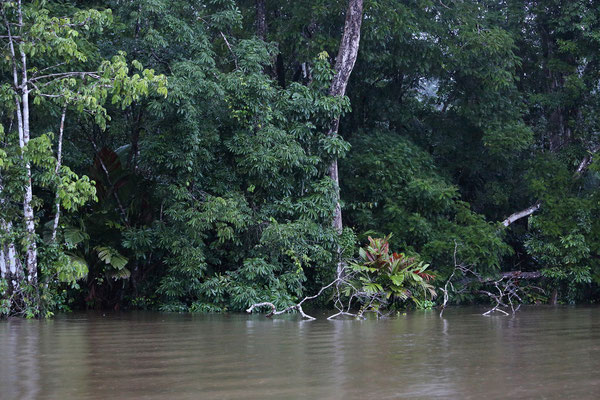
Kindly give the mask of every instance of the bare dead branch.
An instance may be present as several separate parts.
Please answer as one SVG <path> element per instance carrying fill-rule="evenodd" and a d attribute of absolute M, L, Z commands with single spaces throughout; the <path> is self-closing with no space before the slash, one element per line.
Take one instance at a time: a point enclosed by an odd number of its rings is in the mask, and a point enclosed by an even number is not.
<path fill-rule="evenodd" d="M 271 307 L 271 312 L 266 315 L 266 317 L 271 317 L 274 315 L 280 315 L 292 311 L 298 311 L 302 317 L 311 320 L 317 319 L 307 314 L 303 311 L 302 304 L 309 300 L 314 299 L 318 297 L 326 290 L 336 284 L 343 279 L 341 275 L 338 275 L 335 280 L 324 286 L 314 295 L 304 297 L 301 301 L 296 304 L 289 306 L 282 310 L 277 311 L 276 307 L 273 303 L 269 302 L 263 302 L 254 304 L 249 307 L 246 311 L 248 313 L 252 313 L 253 309 L 267 306 Z"/>
<path fill-rule="evenodd" d="M 525 209 L 512 214 L 502 222 L 503 226 L 507 227 L 511 224 L 520 219 L 528 216 L 532 214 L 538 210 L 541 206 L 541 201 L 537 201 L 535 204 Z"/>
<path fill-rule="evenodd" d="M 537 286 L 527 285 L 523 286 L 518 283 L 522 280 L 537 279 L 542 276 L 540 272 L 531 272 L 513 271 L 501 273 L 499 277 L 495 278 L 491 278 L 483 277 L 474 270 L 472 265 L 466 266 L 458 261 L 457 256 L 458 243 L 455 240 L 454 255 L 454 269 L 441 290 L 444 294 L 444 300 L 441 306 L 440 316 L 441 318 L 449 300 L 449 295 L 451 290 L 455 293 L 461 293 L 466 291 L 466 284 L 473 282 L 477 282 L 483 285 L 493 287 L 492 291 L 483 289 L 480 289 L 476 292 L 487 296 L 492 300 L 494 304 L 492 308 L 482 315 L 489 315 L 495 312 L 510 315 L 500 307 L 510 308 L 513 315 L 517 312 L 523 302 L 521 295 L 527 293 L 530 289 L 545 292 Z M 453 279 L 457 273 L 460 273 L 465 277 L 459 281 L 454 283 L 460 284 L 463 287 L 457 291 L 454 286 Z"/>

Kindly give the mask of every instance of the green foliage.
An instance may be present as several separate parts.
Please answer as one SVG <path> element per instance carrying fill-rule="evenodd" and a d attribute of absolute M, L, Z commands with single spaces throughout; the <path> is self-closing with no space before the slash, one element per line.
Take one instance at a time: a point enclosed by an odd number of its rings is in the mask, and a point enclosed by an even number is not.
<path fill-rule="evenodd" d="M 63 219 L 97 199 L 95 183 L 86 176 L 75 172 L 65 164 L 60 165 L 55 153 L 56 135 L 49 133 L 63 123 L 56 116 L 57 110 L 77 116 L 66 122 L 91 121 L 104 130 L 110 118 L 106 109 L 109 96 L 113 105 L 117 105 L 123 109 L 151 94 L 166 97 L 166 77 L 142 68 L 139 62 L 131 62 L 139 72 L 131 74 L 125 52 L 115 51 L 104 57 L 97 45 L 98 39 L 112 24 L 112 10 L 77 9 L 70 3 L 42 2 L 2 2 L 2 36 L 11 42 L 3 48 L 0 101 L 8 112 L 1 112 L 2 127 L 1 177 L 7 182 L 0 192 L 3 207 L 0 216 L 3 230 L 10 226 L 10 236 L 3 235 L 2 246 L 16 245 L 14 250 L 20 266 L 24 256 L 24 250 L 30 246 L 32 239 L 22 228 L 24 212 L 13 206 L 5 208 L 4 204 L 17 204 L 23 201 L 27 180 L 32 179 L 35 196 L 32 203 L 39 216 L 33 222 L 39 227 L 49 227 L 55 213 L 62 212 Z M 55 233 L 46 235 L 44 244 L 40 239 L 39 276 L 31 282 L 21 279 L 24 271 L 18 271 L 14 282 L 22 280 L 23 300 L 13 295 L 14 311 L 29 317 L 49 315 L 66 301 L 64 284 L 79 288 L 75 282 L 87 276 L 88 266 L 84 259 L 70 253 L 75 244 L 63 240 L 55 241 Z M 12 84 L 14 74 L 22 76 L 22 86 Z M 19 124 L 14 121 L 15 103 L 19 110 Z M 122 266 L 117 265 L 120 275 L 125 276 Z M 10 126 L 10 130 L 4 133 L 4 125 Z"/>
<path fill-rule="evenodd" d="M 346 2 L 290 1 L 266 2 L 267 38 L 257 38 L 254 1 L 107 0 L 90 2 L 23 2 L 23 26 L 12 25 L 19 36 L 17 50 L 25 51 L 31 92 L 31 141 L 21 149 L 16 122 L 15 89 L 9 47 L 4 45 L 0 65 L 0 219 L 13 227 L 0 231 L 0 249 L 15 242 L 21 262 L 27 241 L 22 206 L 31 167 L 42 301 L 49 313 L 70 307 L 137 307 L 176 311 L 217 312 L 243 309 L 256 301 L 270 301 L 283 308 L 332 280 L 340 251 L 344 260 L 355 259 L 358 241 L 392 232 L 391 246 L 404 249 L 409 256 L 390 254 L 382 238 L 373 241 L 354 265 L 366 291 L 389 294 L 390 302 L 410 299 L 419 308 L 429 308 L 432 300 L 422 295 L 427 259 L 442 278 L 450 275 L 456 258 L 484 277 L 515 269 L 543 272 L 542 287 L 558 290 L 562 302 L 597 301 L 600 267 L 597 261 L 600 248 L 598 141 L 599 8 L 591 1 L 528 0 L 451 2 L 377 0 L 366 3 L 359 54 L 344 98 L 328 96 L 345 15 Z M 328 166 L 338 159 L 344 232 L 341 236 L 330 226 L 337 199 Z M 539 201 L 540 209 L 506 228 L 498 221 Z M 62 164 L 56 174 L 59 123 L 66 106 Z M 37 316 L 34 290 L 28 291 L 22 307 L 23 315 Z M 17 2 L 4 1 L 1 6 L 9 21 L 17 21 Z M 55 241 L 51 237 L 58 198 L 61 214 Z M 340 118 L 339 135 L 328 135 L 333 120 Z M 586 158 L 589 162 L 581 172 L 575 172 Z M 3 23 L 0 36 L 9 36 Z"/>
<path fill-rule="evenodd" d="M 386 230 L 393 233 L 396 245 L 416 251 L 431 259 L 440 267 L 451 266 L 455 240 L 462 244 L 458 256 L 466 263 L 480 265 L 482 272 L 493 272 L 500 268 L 502 257 L 510 252 L 495 224 L 491 224 L 470 209 L 469 204 L 459 200 L 456 187 L 449 184 L 435 167 L 431 158 L 411 142 L 390 132 L 383 131 L 369 136 L 361 135 L 353 140 L 353 148 L 342 168 L 343 192 L 355 199 L 348 207 L 348 218 L 355 227 L 363 232 L 379 232 Z"/>

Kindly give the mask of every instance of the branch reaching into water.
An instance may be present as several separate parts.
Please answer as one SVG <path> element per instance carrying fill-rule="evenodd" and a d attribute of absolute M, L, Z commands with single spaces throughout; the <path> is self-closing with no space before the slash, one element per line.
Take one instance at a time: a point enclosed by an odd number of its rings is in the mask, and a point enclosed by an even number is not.
<path fill-rule="evenodd" d="M 454 244 L 455 244 L 454 249 L 453 257 L 454 263 L 454 268 L 451 274 L 447 280 L 443 288 L 439 288 L 443 293 L 443 301 L 440 312 L 439 316 L 442 317 L 443 313 L 447 306 L 449 299 L 449 292 L 450 288 L 454 293 L 460 293 L 464 292 L 464 288 L 459 291 L 456 290 L 453 284 L 452 280 L 457 272 L 461 273 L 465 276 L 470 273 L 478 277 L 480 277 L 472 270 L 472 266 L 466 266 L 458 262 L 457 255 L 458 245 L 455 239 Z"/>
<path fill-rule="evenodd" d="M 263 302 L 254 304 L 245 311 L 251 313 L 256 308 L 267 306 L 271 307 L 271 312 L 265 316 L 267 317 L 271 317 L 274 315 L 278 315 L 286 313 L 290 311 L 298 311 L 302 317 L 311 320 L 317 319 L 305 313 L 301 305 L 306 301 L 314 299 L 318 297 L 326 290 L 336 284 L 343 281 L 343 274 L 339 273 L 335 280 L 334 280 L 327 285 L 322 287 L 317 294 L 303 298 L 300 302 L 296 304 L 279 311 L 277 311 L 276 307 L 273 303 L 269 302 Z"/>
<path fill-rule="evenodd" d="M 298 311 L 303 318 L 310 320 L 317 319 L 305 313 L 302 306 L 305 302 L 316 298 L 322 295 L 324 291 L 335 286 L 334 305 L 337 312 L 326 319 L 331 320 L 339 317 L 346 316 L 355 318 L 364 319 L 364 314 L 376 300 L 384 305 L 386 301 L 384 294 L 378 293 L 367 293 L 356 288 L 351 281 L 355 276 L 357 272 L 345 267 L 338 271 L 337 277 L 328 284 L 324 286 L 314 295 L 305 297 L 299 302 L 284 309 L 280 310 L 271 302 L 262 302 L 251 305 L 245 312 L 251 313 L 257 308 L 270 306 L 271 310 L 266 316 L 270 318 L 275 315 L 279 315 L 293 311 Z M 343 294 L 339 288 L 346 287 L 351 289 L 352 293 L 347 302 L 343 302 Z M 363 305 L 357 313 L 350 312 L 356 301 L 360 301 Z M 381 311 L 377 311 L 378 316 L 385 316 Z"/>
<path fill-rule="evenodd" d="M 473 270 L 472 266 L 467 266 L 457 261 L 457 253 L 458 245 L 455 240 L 454 257 L 454 261 L 455 267 L 445 284 L 440 290 L 444 293 L 444 299 L 440 313 L 441 318 L 448 302 L 450 289 L 456 294 L 466 292 L 465 286 L 457 291 L 452 281 L 458 271 L 465 277 L 457 283 L 466 284 L 474 281 L 486 285 L 493 285 L 492 291 L 484 290 L 478 290 L 478 293 L 487 295 L 496 304 L 489 310 L 482 314 L 487 315 L 497 312 L 507 315 L 510 314 L 501 308 L 502 307 L 511 309 L 513 315 L 518 311 L 523 301 L 519 293 L 524 294 L 526 289 L 533 289 L 544 292 L 541 288 L 529 285 L 521 286 L 518 282 L 523 279 L 536 279 L 541 277 L 541 273 L 537 272 L 533 272 L 511 271 L 502 273 L 499 278 L 485 278 Z M 473 277 L 468 277 L 469 273 Z"/>

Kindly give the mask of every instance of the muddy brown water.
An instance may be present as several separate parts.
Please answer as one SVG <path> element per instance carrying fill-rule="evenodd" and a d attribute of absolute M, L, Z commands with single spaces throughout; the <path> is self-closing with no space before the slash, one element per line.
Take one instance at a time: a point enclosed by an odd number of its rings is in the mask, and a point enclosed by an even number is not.
<path fill-rule="evenodd" d="M 442 319 L 434 312 L 412 312 L 386 320 L 301 322 L 294 316 L 271 320 L 260 316 L 167 314 L 157 313 L 79 314 L 62 315 L 50 321 L 13 320 L 0 322 L 0 399 L 394 399 L 600 399 L 600 307 L 532 307 L 523 309 L 515 317 L 495 316 L 485 318 L 477 308 L 448 309 Z"/>

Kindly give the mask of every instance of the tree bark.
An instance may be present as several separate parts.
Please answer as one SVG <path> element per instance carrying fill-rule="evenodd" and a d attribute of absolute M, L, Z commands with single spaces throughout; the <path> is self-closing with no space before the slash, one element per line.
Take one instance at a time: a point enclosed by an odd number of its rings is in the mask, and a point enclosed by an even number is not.
<path fill-rule="evenodd" d="M 347 9 L 343 34 L 335 64 L 335 74 L 329 92 L 330 96 L 340 97 L 344 96 L 346 92 L 346 88 L 358 54 L 360 39 L 363 9 L 363 0 L 349 0 Z M 336 188 L 336 206 L 333 221 L 333 226 L 339 234 L 343 230 L 340 200 L 339 181 L 337 159 L 334 159 L 329 168 L 329 176 L 334 181 Z M 339 121 L 339 117 L 332 121 L 328 134 L 332 136 L 338 136 Z"/>
<path fill-rule="evenodd" d="M 266 0 L 256 0 L 256 31 L 257 35 L 261 40 L 266 41 L 267 26 L 266 21 Z"/>

